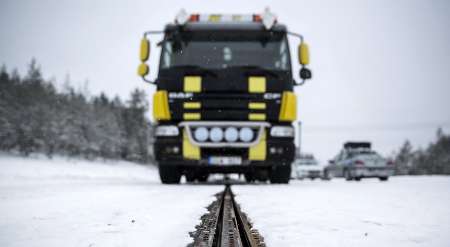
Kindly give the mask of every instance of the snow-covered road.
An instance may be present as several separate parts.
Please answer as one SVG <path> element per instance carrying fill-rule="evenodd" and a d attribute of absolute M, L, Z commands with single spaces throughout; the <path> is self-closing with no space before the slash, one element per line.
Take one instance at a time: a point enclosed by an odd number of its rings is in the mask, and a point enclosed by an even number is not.
<path fill-rule="evenodd" d="M 305 247 L 362 246 L 400 246 L 450 246 L 450 177 L 438 176 L 421 177 L 391 177 L 388 182 L 381 182 L 376 179 L 369 179 L 358 182 L 347 182 L 342 179 L 335 179 L 331 181 L 293 181 L 288 185 L 247 185 L 233 186 L 233 190 L 236 195 L 236 199 L 241 205 L 243 211 L 247 213 L 266 240 L 268 246 L 301 246 Z"/>
<path fill-rule="evenodd" d="M 44 158 L 24 158 L 2 155 L 0 159 L 0 247 L 19 246 L 105 246 L 184 246 L 191 241 L 189 234 L 199 222 L 199 217 L 206 212 L 205 208 L 214 199 L 213 195 L 223 189 L 223 185 L 161 185 L 155 168 L 124 162 L 91 162 L 58 158 L 51 160 Z M 238 201 L 265 238 L 268 246 L 397 246 L 450 246 L 450 177 L 393 177 L 387 182 L 370 179 L 359 182 L 346 182 L 340 179 L 329 181 L 293 181 L 288 185 L 236 185 L 232 187 Z"/>
<path fill-rule="evenodd" d="M 0 157 L 0 247 L 19 246 L 23 247 L 42 246 L 64 246 L 103 247 L 126 246 L 184 246 L 191 241 L 189 234 L 199 222 L 199 217 L 207 211 L 205 207 L 214 199 L 213 195 L 221 190 L 223 186 L 194 186 L 190 185 L 178 186 L 160 185 L 156 169 L 124 162 L 105 163 L 55 159 L 51 161 L 44 158 L 35 160 L 12 157 Z"/>

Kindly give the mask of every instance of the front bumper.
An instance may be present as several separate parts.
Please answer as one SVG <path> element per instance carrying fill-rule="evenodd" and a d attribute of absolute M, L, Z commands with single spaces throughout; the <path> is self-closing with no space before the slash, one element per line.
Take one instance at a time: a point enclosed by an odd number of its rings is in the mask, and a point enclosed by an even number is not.
<path fill-rule="evenodd" d="M 285 138 L 266 136 L 265 157 L 263 160 L 251 160 L 249 157 L 249 148 L 222 147 L 214 148 L 204 147 L 200 148 L 200 155 L 198 159 L 190 159 L 183 156 L 183 139 L 181 135 L 174 137 L 157 137 L 154 144 L 154 150 L 155 158 L 159 164 L 168 165 L 176 165 L 182 167 L 195 168 L 199 168 L 214 172 L 228 173 L 239 172 L 244 172 L 250 169 L 261 167 L 270 167 L 278 165 L 290 165 L 294 159 L 295 153 L 295 147 L 293 138 Z M 211 165 L 208 160 L 212 156 L 220 156 L 224 157 L 231 156 L 235 157 L 238 156 L 242 158 L 242 163 L 238 165 Z"/>
<path fill-rule="evenodd" d="M 313 170 L 315 171 L 307 171 L 306 173 L 306 177 L 309 178 L 319 178 L 323 177 L 323 172 L 318 170 Z"/>
<path fill-rule="evenodd" d="M 386 167 L 366 167 L 362 168 L 354 168 L 350 171 L 352 176 L 355 177 L 388 177 L 393 175 L 394 171 L 392 168 Z"/>
<path fill-rule="evenodd" d="M 295 173 L 297 178 L 301 179 L 304 178 L 311 178 L 313 179 L 318 178 L 322 178 L 323 176 L 323 171 L 319 170 L 313 170 L 309 171 L 305 170 L 297 170 Z"/>

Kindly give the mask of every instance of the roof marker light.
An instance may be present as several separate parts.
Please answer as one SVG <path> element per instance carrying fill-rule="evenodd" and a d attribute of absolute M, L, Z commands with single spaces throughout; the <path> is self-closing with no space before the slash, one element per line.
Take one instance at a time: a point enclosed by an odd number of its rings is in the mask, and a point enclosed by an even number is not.
<path fill-rule="evenodd" d="M 183 25 L 190 19 L 190 17 L 186 11 L 185 9 L 181 9 L 177 15 L 176 14 L 175 22 L 176 24 Z"/>
<path fill-rule="evenodd" d="M 277 18 L 275 14 L 271 12 L 269 8 L 266 7 L 263 13 L 261 14 L 240 15 L 238 14 L 229 15 L 211 14 L 188 14 L 185 9 L 181 9 L 176 16 L 175 20 L 175 24 L 180 25 L 184 25 L 189 22 L 218 23 L 242 23 L 255 22 L 262 23 L 265 29 L 270 29 L 277 23 Z"/>
<path fill-rule="evenodd" d="M 254 14 L 253 17 L 253 22 L 262 22 L 262 20 L 261 15 L 257 14 Z"/>
<path fill-rule="evenodd" d="M 263 14 L 262 13 L 261 19 L 262 17 L 262 22 L 266 29 L 270 29 L 276 22 L 277 20 L 276 15 L 272 13 L 268 7 L 266 7 Z"/>
<path fill-rule="evenodd" d="M 189 20 L 187 21 L 192 22 L 198 22 L 199 20 L 199 16 L 200 18 L 199 14 L 191 14 Z"/>

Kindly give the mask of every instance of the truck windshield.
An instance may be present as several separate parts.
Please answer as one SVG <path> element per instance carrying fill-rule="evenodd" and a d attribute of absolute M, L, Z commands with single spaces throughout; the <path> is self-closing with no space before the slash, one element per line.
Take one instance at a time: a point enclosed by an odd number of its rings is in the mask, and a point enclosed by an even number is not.
<path fill-rule="evenodd" d="M 210 36 L 206 39 L 198 39 L 192 38 L 188 40 L 184 39 L 178 40 L 166 40 L 163 45 L 161 60 L 161 69 L 167 69 L 173 67 L 192 66 L 196 66 L 209 69 L 224 69 L 232 67 L 247 67 L 251 66 L 258 67 L 269 70 L 291 70 L 288 44 L 285 36 L 279 35 L 279 38 L 261 39 L 254 39 L 242 40 L 242 36 L 235 39 L 228 37 L 218 37 Z"/>

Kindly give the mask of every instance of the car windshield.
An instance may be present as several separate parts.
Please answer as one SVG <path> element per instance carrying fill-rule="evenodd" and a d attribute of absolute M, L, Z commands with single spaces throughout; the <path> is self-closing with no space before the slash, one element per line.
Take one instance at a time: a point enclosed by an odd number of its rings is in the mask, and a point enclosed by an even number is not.
<path fill-rule="evenodd" d="M 168 38 L 163 42 L 163 46 L 160 66 L 162 70 L 174 67 L 195 66 L 208 69 L 224 69 L 232 67 L 253 67 L 271 70 L 290 70 L 291 65 L 290 60 L 287 40 L 285 36 L 280 34 L 268 37 L 260 37 L 256 35 L 252 37 L 247 37 L 239 35 L 226 35 L 226 31 L 219 34 L 192 36 L 186 37 L 182 36 L 174 38 Z"/>

